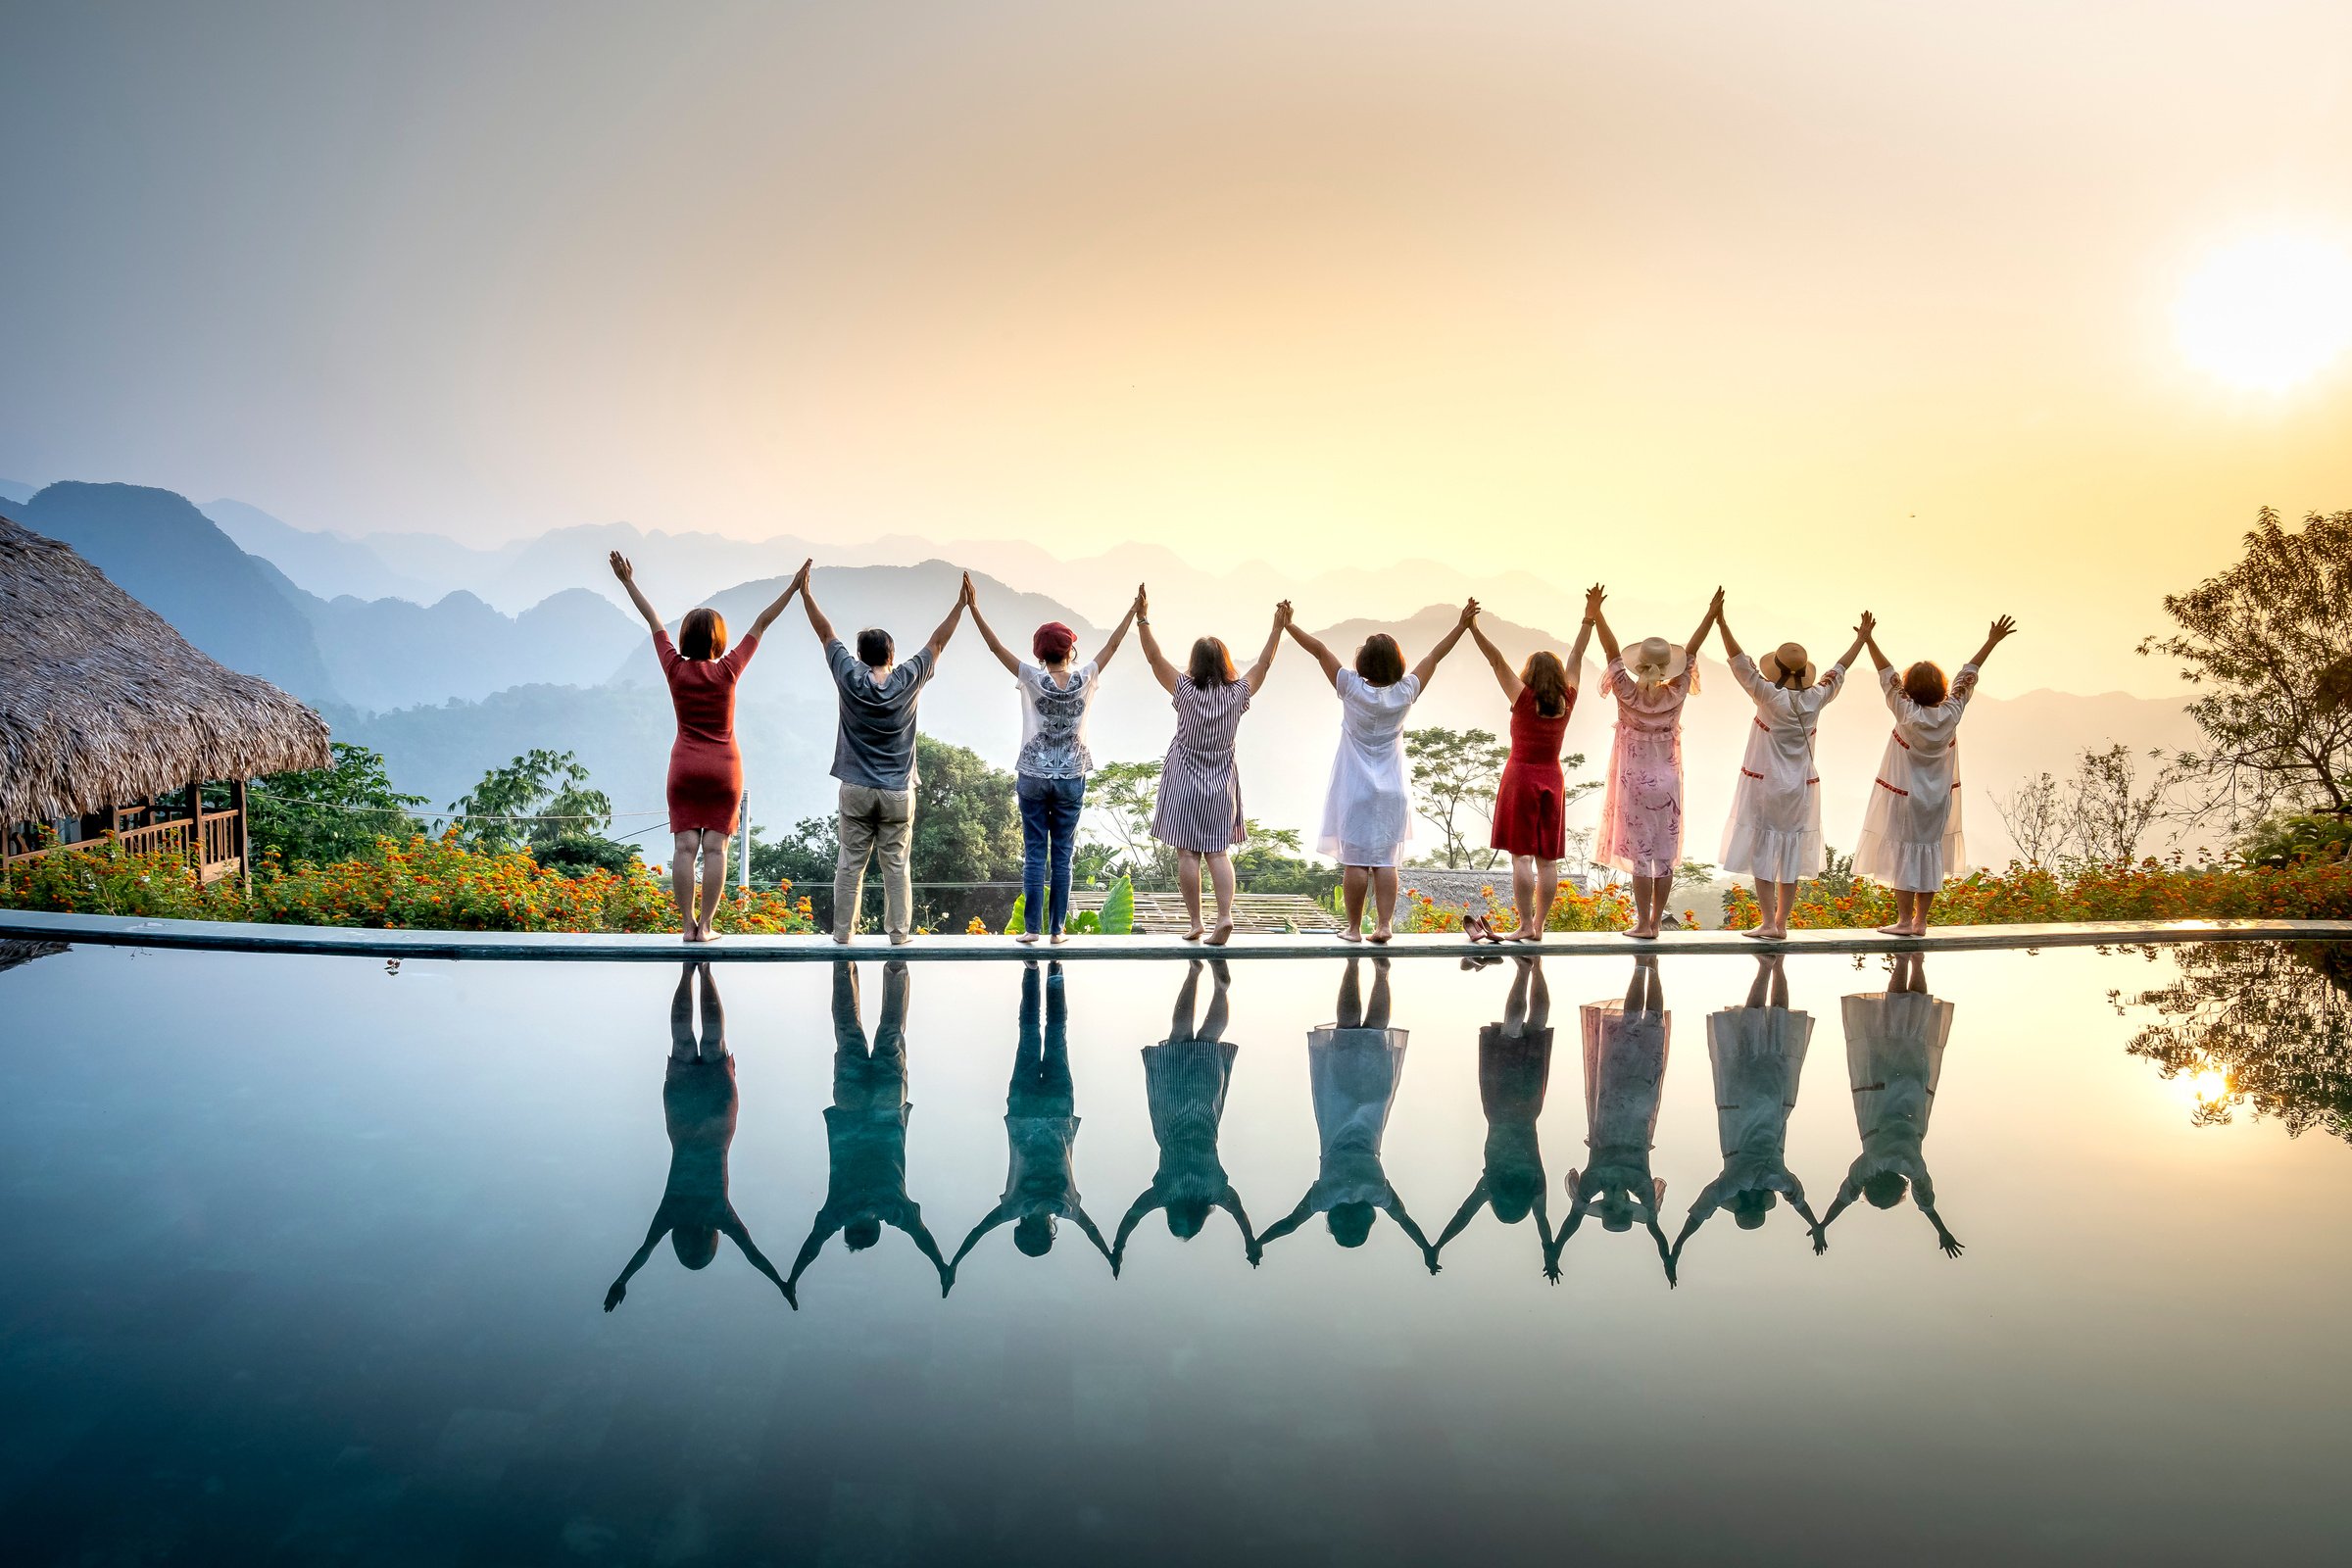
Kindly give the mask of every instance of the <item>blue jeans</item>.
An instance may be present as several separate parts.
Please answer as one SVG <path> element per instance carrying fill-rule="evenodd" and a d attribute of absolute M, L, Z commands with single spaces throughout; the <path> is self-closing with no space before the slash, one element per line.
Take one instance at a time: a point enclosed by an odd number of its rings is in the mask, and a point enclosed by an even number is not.
<path fill-rule="evenodd" d="M 1026 931 L 1060 933 L 1064 929 L 1071 894 L 1072 862 L 1085 793 L 1085 778 L 1049 779 L 1022 774 L 1015 780 L 1024 835 L 1023 894 Z M 1040 917 L 1046 908 L 1049 857 L 1051 865 L 1051 926 Z"/>

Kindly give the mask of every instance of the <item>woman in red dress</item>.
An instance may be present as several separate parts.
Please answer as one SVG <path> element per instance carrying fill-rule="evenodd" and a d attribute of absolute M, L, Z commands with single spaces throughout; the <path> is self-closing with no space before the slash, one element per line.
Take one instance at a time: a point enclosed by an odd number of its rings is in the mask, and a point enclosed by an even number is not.
<path fill-rule="evenodd" d="M 690 611 L 683 619 L 674 645 L 660 616 L 635 583 L 631 562 L 614 550 L 609 563 L 651 630 L 673 704 L 678 728 L 667 774 L 666 797 L 673 841 L 672 889 L 687 944 L 716 942 L 712 921 L 724 889 L 727 840 L 736 828 L 742 792 L 742 765 L 733 725 L 735 686 L 764 631 L 790 603 L 800 578 L 761 612 L 741 644 L 729 651 L 724 617 L 707 606 Z M 695 883 L 698 858 L 703 878 L 698 906 Z"/>
<path fill-rule="evenodd" d="M 1577 694 L 1582 662 L 1603 592 L 1597 585 L 1589 591 L 1584 619 L 1565 662 L 1549 650 L 1535 651 L 1518 673 L 1474 619 L 1470 630 L 1511 705 L 1509 755 L 1501 775 L 1493 819 L 1491 847 L 1512 855 L 1513 904 L 1519 922 L 1511 941 L 1541 942 L 1545 918 L 1556 892 L 1559 860 L 1565 850 L 1566 784 L 1560 761 L 1561 745 Z M 1465 917 L 1465 929 L 1477 935 L 1484 918 L 1474 915 Z"/>

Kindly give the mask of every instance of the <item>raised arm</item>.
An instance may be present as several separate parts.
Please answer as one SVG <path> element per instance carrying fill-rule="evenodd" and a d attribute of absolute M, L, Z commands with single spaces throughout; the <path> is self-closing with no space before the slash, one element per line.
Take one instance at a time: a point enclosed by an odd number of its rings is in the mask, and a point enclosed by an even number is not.
<path fill-rule="evenodd" d="M 1436 1250 L 1440 1251 L 1467 1227 L 1478 1210 L 1488 1200 L 1488 1185 L 1486 1179 L 1482 1174 L 1454 1215 L 1442 1232 L 1436 1244 Z"/>
<path fill-rule="evenodd" d="M 787 607 L 803 582 L 797 573 L 783 592 L 761 612 L 751 626 L 747 639 L 757 639 L 762 637 Z"/>
<path fill-rule="evenodd" d="M 2004 615 L 1992 622 L 1985 642 L 1970 662 L 1981 667 L 1999 644 L 2017 630 L 2017 624 L 2013 616 Z"/>
<path fill-rule="evenodd" d="M 1284 630 L 1293 624 L 1293 612 L 1289 600 L 1278 603 L 1268 637 L 1259 657 L 1244 675 L 1244 684 L 1252 695 L 1262 688 L 1275 659 Z"/>
<path fill-rule="evenodd" d="M 1582 669 L 1588 646 L 1599 613 L 1599 607 L 1605 595 L 1601 586 L 1596 584 L 1589 589 L 1580 627 L 1566 660 L 1566 676 L 1568 685 L 1572 688 L 1580 687 Z"/>
<path fill-rule="evenodd" d="M 975 605 L 975 592 L 967 571 L 963 577 L 956 601 L 949 613 L 927 641 L 926 649 L 935 664 L 953 636 L 965 610 Z"/>
<path fill-rule="evenodd" d="M 1294 1232 L 1316 1211 L 1313 1204 L 1314 1190 L 1311 1186 L 1295 1209 L 1268 1229 L 1260 1234 L 1258 1240 L 1261 1248 Z"/>
<path fill-rule="evenodd" d="M 1713 612 L 1715 623 L 1725 649 L 1727 660 L 1737 659 L 1742 651 L 1730 627 L 1722 607 L 1722 594 L 1719 590 Z M 1697 642 L 1690 645 L 1692 658 L 1696 658 Z"/>
<path fill-rule="evenodd" d="M 1215 1200 L 1217 1206 L 1223 1208 L 1235 1221 L 1245 1241 L 1247 1259 L 1254 1269 L 1262 1259 L 1262 1250 L 1236 1190 L 1229 1183 Z"/>
<path fill-rule="evenodd" d="M 1116 1267 L 1111 1250 L 1094 1222 L 1081 1205 L 1073 1209 L 1071 1217 L 1090 1241 L 1098 1250 L 1108 1263 L 1112 1263 L 1115 1277 Z"/>
<path fill-rule="evenodd" d="M 1690 661 L 1694 664 L 1698 657 L 1700 648 L 1710 628 L 1721 615 L 1725 595 L 1724 589 L 1719 587 L 1715 592 L 1701 620 L 1686 646 Z"/>
<path fill-rule="evenodd" d="M 1877 670 L 1883 672 L 1891 667 L 1891 662 L 1875 640 L 1875 620 L 1870 620 L 1867 624 L 1857 627 L 1857 632 Z"/>
<path fill-rule="evenodd" d="M 1282 626 L 1299 646 L 1315 659 L 1329 681 L 1336 687 L 1337 678 L 1342 666 L 1336 657 L 1323 642 L 1306 632 L 1293 620 Z"/>
<path fill-rule="evenodd" d="M 800 597 L 812 631 L 820 645 L 828 646 L 836 640 L 835 628 L 814 600 L 811 581 L 812 560 L 804 564 L 797 578 L 801 591 Z"/>
<path fill-rule="evenodd" d="M 774 1267 L 757 1246 L 740 1220 L 730 1207 L 726 1221 L 721 1228 L 735 1243 L 754 1267 L 775 1284 L 793 1309 L 798 1310 L 796 1288 L 779 1277 Z"/>
<path fill-rule="evenodd" d="M 1141 598 L 1140 589 L 1138 599 L 1132 602 L 1125 614 L 1100 649 L 1094 661 L 1098 674 L 1109 662 L 1119 648 L 1140 611 Z"/>
<path fill-rule="evenodd" d="M 950 1264 L 951 1269 L 959 1265 L 963 1258 L 987 1233 L 1014 1217 L 1012 1208 L 1007 1203 L 1000 1202 L 975 1227 L 956 1253 Z"/>
<path fill-rule="evenodd" d="M 632 563 L 616 549 L 609 553 L 609 564 L 615 576 L 622 584 L 633 604 L 653 634 L 658 637 L 664 631 L 664 624 L 654 608 L 635 582 Z"/>
<path fill-rule="evenodd" d="M 1155 679 L 1167 692 L 1174 693 L 1181 674 L 1164 657 L 1152 631 L 1149 615 L 1148 593 L 1145 585 L 1140 583 L 1132 613 L 1144 654 Z"/>
<path fill-rule="evenodd" d="M 1380 1205 L 1397 1224 L 1422 1252 L 1428 1271 L 1434 1275 L 1441 1271 L 1441 1263 L 1437 1252 L 1405 1208 L 1392 1184 L 1388 1189 L 1386 1202 Z"/>
<path fill-rule="evenodd" d="M 604 1310 L 611 1313 L 624 1298 L 626 1284 L 644 1265 L 654 1249 L 672 1226 L 666 1201 L 658 1210 L 643 1243 L 611 1286 L 604 1303 Z"/>
<path fill-rule="evenodd" d="M 1524 686 L 1500 650 L 1485 633 L 1475 619 L 1469 625 L 1469 632 L 1480 651 L 1487 661 L 1508 704 L 1515 705 Z"/>
<path fill-rule="evenodd" d="M 1158 1197 L 1158 1190 L 1155 1184 L 1141 1193 L 1122 1219 L 1116 1233 L 1111 1252 L 1112 1269 L 1115 1277 L 1122 1266 L 1124 1250 L 1133 1232 L 1139 1223 L 1152 1212 L 1165 1205 L 1165 1200 Z"/>
<path fill-rule="evenodd" d="M 1605 662 L 1615 663 L 1621 659 L 1621 649 L 1601 608 L 1601 596 L 1597 588 L 1588 598 L 1588 609 L 1593 630 L 1599 641 Z"/>
<path fill-rule="evenodd" d="M 821 1213 L 800 1250 L 784 1287 L 787 1297 L 797 1305 L 797 1282 L 820 1253 L 824 1246 L 840 1227 L 835 1224 L 828 1224 Z"/>
<path fill-rule="evenodd" d="M 1018 675 L 1020 662 L 1015 654 L 1003 644 L 983 615 L 974 598 L 969 603 L 972 619 L 984 642 L 1007 673 Z"/>
<path fill-rule="evenodd" d="M 1426 690 L 1441 662 L 1453 649 L 1474 621 L 1479 612 L 1478 602 L 1473 598 L 1466 602 L 1455 624 L 1411 670 L 1420 690 Z"/>

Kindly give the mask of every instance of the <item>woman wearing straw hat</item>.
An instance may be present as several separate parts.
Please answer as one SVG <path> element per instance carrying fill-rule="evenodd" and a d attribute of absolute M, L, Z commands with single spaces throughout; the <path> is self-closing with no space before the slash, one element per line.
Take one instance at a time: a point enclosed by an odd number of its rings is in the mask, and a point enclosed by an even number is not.
<path fill-rule="evenodd" d="M 1865 612 L 1851 647 L 1819 678 L 1802 645 L 1788 641 L 1758 660 L 1744 654 L 1720 611 L 1716 620 L 1733 675 L 1757 708 L 1719 858 L 1724 872 L 1753 876 L 1761 923 L 1745 935 L 1766 940 L 1785 939 L 1797 882 L 1821 874 L 1826 865 L 1814 740 L 1821 710 L 1840 693 L 1849 664 L 1858 656 L 1876 621 Z"/>
<path fill-rule="evenodd" d="M 1071 893 L 1071 867 L 1091 759 L 1085 740 L 1085 718 L 1097 689 L 1097 676 L 1120 646 L 1142 604 L 1141 591 L 1093 661 L 1072 669 L 1076 633 L 1060 620 L 1043 623 L 1032 636 L 1036 663 L 1023 662 L 999 639 L 973 600 L 970 613 L 987 646 L 1019 686 L 1024 740 L 1016 760 L 1016 789 L 1023 828 L 1023 944 L 1035 944 L 1041 931 L 1050 929 L 1053 945 L 1062 944 Z M 1048 922 L 1048 861 L 1051 865 L 1051 917 Z"/>
<path fill-rule="evenodd" d="M 1856 848 L 1854 870 L 1893 889 L 1898 918 L 1881 931 L 1893 936 L 1924 936 L 1931 905 L 1944 878 L 1967 868 L 1955 732 L 1977 685 L 1981 665 L 2017 625 L 2006 614 L 1992 623 L 1984 644 L 1948 683 L 1939 665 L 1920 661 L 1898 674 L 1876 642 L 1874 630 L 1865 640 L 1895 721 L 1874 784 Z"/>
<path fill-rule="evenodd" d="M 1605 676 L 1618 707 L 1596 858 L 1632 876 L 1637 921 L 1629 936 L 1645 940 L 1657 937 L 1674 877 L 1681 863 L 1683 842 L 1681 714 L 1685 700 L 1698 688 L 1693 651 L 1702 643 L 1721 610 L 1724 594 L 1719 587 L 1688 644 L 1680 647 L 1654 636 L 1622 651 L 1598 604 L 1593 605 L 1594 628 L 1608 662 Z"/>

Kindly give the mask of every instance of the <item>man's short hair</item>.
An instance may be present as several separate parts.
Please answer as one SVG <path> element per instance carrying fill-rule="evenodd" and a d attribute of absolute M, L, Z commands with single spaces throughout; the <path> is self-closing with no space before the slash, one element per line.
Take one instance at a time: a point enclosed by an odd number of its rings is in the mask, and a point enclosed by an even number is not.
<path fill-rule="evenodd" d="M 890 634 L 879 628 L 869 627 L 858 632 L 856 642 L 856 652 L 860 662 L 872 668 L 881 668 L 892 662 L 896 647 Z"/>

